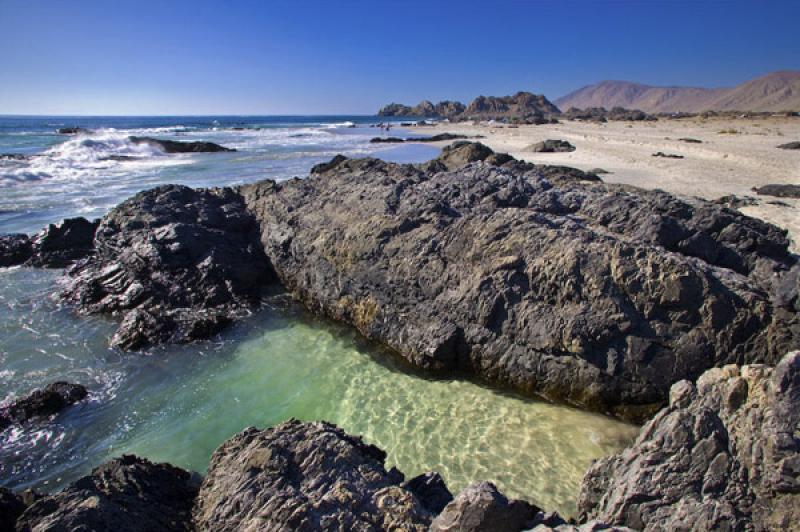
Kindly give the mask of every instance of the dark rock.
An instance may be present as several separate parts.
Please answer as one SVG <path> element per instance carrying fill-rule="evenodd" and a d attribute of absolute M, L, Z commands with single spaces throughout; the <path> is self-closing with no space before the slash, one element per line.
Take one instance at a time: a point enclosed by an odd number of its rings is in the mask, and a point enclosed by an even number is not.
<path fill-rule="evenodd" d="M 411 107 L 404 105 L 393 103 L 384 107 L 378 112 L 378 116 L 401 116 L 424 117 L 438 117 L 449 118 L 458 116 L 464 111 L 465 107 L 463 103 L 451 101 L 442 101 L 436 104 L 426 100 L 422 100 L 417 106 Z"/>
<path fill-rule="evenodd" d="M 657 117 L 640 110 L 631 110 L 620 107 L 614 107 L 610 111 L 602 107 L 592 107 L 584 109 L 580 109 L 573 107 L 562 114 L 563 118 L 574 120 L 597 122 L 602 123 L 610 120 L 619 121 L 656 121 Z"/>
<path fill-rule="evenodd" d="M 444 480 L 438 473 L 428 472 L 413 478 L 403 483 L 401 487 L 413 493 L 425 508 L 433 515 L 437 515 L 442 512 L 446 505 L 452 501 L 453 497 Z"/>
<path fill-rule="evenodd" d="M 676 159 L 683 159 L 684 157 L 685 156 L 674 154 L 668 154 L 660 151 L 653 154 L 651 155 L 654 157 L 658 157 Z"/>
<path fill-rule="evenodd" d="M 798 142 L 792 142 L 784 144 L 777 146 L 777 147 L 781 149 L 794 150 L 800 150 L 800 141 Z"/>
<path fill-rule="evenodd" d="M 687 143 L 692 143 L 697 144 L 702 143 L 702 141 L 698 139 L 690 138 L 680 138 L 677 140 Z"/>
<path fill-rule="evenodd" d="M 595 168 L 588 171 L 589 173 L 599 175 L 612 173 L 602 168 Z"/>
<path fill-rule="evenodd" d="M 463 112 L 463 117 L 467 119 L 496 120 L 511 118 L 547 118 L 560 114 L 559 109 L 542 95 L 537 95 L 527 92 L 519 92 L 513 95 L 500 97 L 482 96 L 475 98 Z"/>
<path fill-rule="evenodd" d="M 22 498 L 6 488 L 0 487 L 0 532 L 14 532 L 16 521 L 26 508 Z"/>
<path fill-rule="evenodd" d="M 713 203 L 737 209 L 741 207 L 753 206 L 758 204 L 758 202 L 755 198 L 748 196 L 741 197 L 734 195 L 727 195 L 713 200 Z"/>
<path fill-rule="evenodd" d="M 411 107 L 409 106 L 395 103 L 391 103 L 381 108 L 378 112 L 378 116 L 386 116 L 390 117 L 397 116 L 413 116 L 411 112 Z"/>
<path fill-rule="evenodd" d="M 535 516 L 540 510 L 534 506 L 524 501 L 507 499 L 494 485 L 488 482 L 481 482 L 469 486 L 456 496 L 433 521 L 430 528 L 431 532 L 457 531 L 462 532 L 517 532 L 532 527 Z"/>
<path fill-rule="evenodd" d="M 401 138 L 395 137 L 375 137 L 370 140 L 370 143 L 403 143 L 407 140 Z"/>
<path fill-rule="evenodd" d="M 93 132 L 85 128 L 79 127 L 67 127 L 63 128 L 59 128 L 57 131 L 58 134 L 71 135 L 83 135 L 90 134 Z"/>
<path fill-rule="evenodd" d="M 136 349 L 164 342 L 185 342 L 208 337 L 259 303 L 261 289 L 273 279 L 272 271 L 258 241 L 258 226 L 239 195 L 227 188 L 194 190 L 184 186 L 167 185 L 138 194 L 117 207 L 102 219 L 95 236 L 96 252 L 92 257 L 74 266 L 69 272 L 71 280 L 63 296 L 79 305 L 80 310 L 87 313 L 106 313 L 120 316 L 123 320 L 111 343 L 127 349 Z"/>
<path fill-rule="evenodd" d="M 135 144 L 147 144 L 155 147 L 167 153 L 188 153 L 211 152 L 235 152 L 236 150 L 231 148 L 227 148 L 211 142 L 201 142 L 203 141 L 189 142 L 156 139 L 148 137 L 140 137 L 132 136 L 128 139 Z"/>
<path fill-rule="evenodd" d="M 779 197 L 800 198 L 800 185 L 790 184 L 770 184 L 759 187 L 752 188 L 753 191 L 760 195 L 765 195 Z"/>
<path fill-rule="evenodd" d="M 774 369 L 762 365 L 728 366 L 708 370 L 694 384 L 683 380 L 672 387 L 668 406 L 643 427 L 635 443 L 620 453 L 596 462 L 587 473 L 582 486 L 579 505 L 582 516 L 643 530 L 797 530 L 800 517 L 800 351 L 787 354 Z"/>
<path fill-rule="evenodd" d="M 94 469 L 91 474 L 76 481 L 60 492 L 43 498 L 25 510 L 17 522 L 17 530 L 21 532 L 46 530 L 139 532 L 144 531 L 192 531 L 191 514 L 193 501 L 197 491 L 197 482 L 190 473 L 166 464 L 155 464 L 134 456 L 123 456 Z"/>
<path fill-rule="evenodd" d="M 6 153 L 4 154 L 0 154 L 0 160 L 24 161 L 28 160 L 33 156 L 31 155 L 15 153 Z"/>
<path fill-rule="evenodd" d="M 470 138 L 466 135 L 447 133 L 443 133 L 428 137 L 413 139 L 408 139 L 417 142 L 437 142 L 455 140 L 465 139 Z"/>
<path fill-rule="evenodd" d="M 305 423 L 291 420 L 273 428 L 262 430 L 249 428 L 225 442 L 213 454 L 207 475 L 200 490 L 194 512 L 195 525 L 201 530 L 227 531 L 250 530 L 268 531 L 367 530 L 397 530 L 426 531 L 433 517 L 412 492 L 401 486 L 403 475 L 395 469 L 388 471 L 384 468 L 385 452 L 325 422 Z"/>
<path fill-rule="evenodd" d="M 93 252 L 94 246 L 93 240 L 99 221 L 90 222 L 83 217 L 62 220 L 59 224 L 51 224 L 38 234 L 31 238 L 32 250 L 32 255 L 25 264 L 32 266 L 54 268 L 62 268 L 78 260 L 85 258 Z"/>
<path fill-rule="evenodd" d="M 31 258 L 33 251 L 33 247 L 29 237 L 23 234 L 12 234 L 10 235 L 4 235 L 0 236 L 0 267 L 8 267 L 22 264 Z"/>
<path fill-rule="evenodd" d="M 6 406 L 0 408 L 0 431 L 13 424 L 20 424 L 36 417 L 46 417 L 57 413 L 69 406 L 87 397 L 88 391 L 81 385 L 64 382 L 56 382 L 50 384 L 43 389 L 34 391 L 30 394 L 13 402 Z"/>
<path fill-rule="evenodd" d="M 570 152 L 575 151 L 575 147 L 567 141 L 550 139 L 550 140 L 541 141 L 525 148 L 525 151 L 544 153 L 561 152 Z"/>
<path fill-rule="evenodd" d="M 792 206 L 786 202 L 774 200 L 772 201 L 767 201 L 766 204 L 771 205 L 772 205 L 784 208 L 791 208 Z"/>
<path fill-rule="evenodd" d="M 240 190 L 261 224 L 263 246 L 285 288 L 312 310 L 355 326 L 361 333 L 394 349 L 416 366 L 442 371 L 465 371 L 518 390 L 639 420 L 665 401 L 670 385 L 683 378 L 695 378 L 711 366 L 738 361 L 775 363 L 794 341 L 794 311 L 778 311 L 769 298 L 773 285 L 794 263 L 784 230 L 705 201 L 681 201 L 668 193 L 582 181 L 583 171 L 570 172 L 509 160 L 499 167 L 486 164 L 493 152 L 480 144 L 458 143 L 444 150 L 440 158 L 420 166 L 391 164 L 374 159 L 339 159 L 304 180 L 248 185 Z"/>

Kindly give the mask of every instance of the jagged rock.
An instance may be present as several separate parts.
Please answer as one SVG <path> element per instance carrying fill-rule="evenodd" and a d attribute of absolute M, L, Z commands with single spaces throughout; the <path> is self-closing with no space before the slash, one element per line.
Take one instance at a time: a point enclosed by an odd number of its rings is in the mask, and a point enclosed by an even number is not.
<path fill-rule="evenodd" d="M 220 531 L 257 530 L 261 531 L 374 530 L 426 531 L 433 517 L 412 492 L 401 486 L 403 475 L 394 468 L 387 472 L 384 467 L 385 452 L 325 422 L 305 423 L 291 420 L 275 427 L 263 430 L 249 428 L 225 442 L 212 456 L 208 474 L 201 487 L 193 515 L 198 529 Z"/>
<path fill-rule="evenodd" d="M 31 258 L 33 251 L 33 247 L 29 237 L 23 234 L 12 234 L 10 235 L 4 235 L 0 236 L 0 267 L 8 267 L 22 264 Z"/>
<path fill-rule="evenodd" d="M 34 391 L 29 395 L 19 399 L 6 406 L 0 408 L 0 431 L 13 424 L 23 423 L 35 417 L 43 417 L 50 416 L 83 399 L 89 394 L 86 388 L 80 385 L 64 382 L 56 382 L 48 385 L 43 389 Z"/>
<path fill-rule="evenodd" d="M 132 136 L 128 139 L 135 144 L 147 144 L 155 147 L 167 153 L 187 153 L 210 152 L 235 152 L 235 149 L 229 148 L 210 142 L 204 142 L 200 141 L 192 142 L 186 142 L 158 139 L 147 137 L 140 137 Z"/>
<path fill-rule="evenodd" d="M 67 127 L 63 128 L 56 129 L 58 134 L 71 135 L 77 135 L 81 134 L 82 135 L 90 134 L 93 132 L 85 128 L 79 127 Z"/>
<path fill-rule="evenodd" d="M 544 153 L 563 152 L 570 152 L 575 151 L 575 147 L 567 141 L 550 139 L 536 143 L 525 148 L 525 151 Z"/>
<path fill-rule="evenodd" d="M 43 498 L 27 508 L 17 521 L 16 529 L 20 532 L 46 531 L 103 531 L 130 532 L 153 531 L 192 531 L 191 514 L 193 500 L 197 492 L 197 480 L 188 472 L 166 464 L 155 464 L 134 456 L 123 456 L 94 469 L 91 474 L 76 481 L 60 492 Z"/>
<path fill-rule="evenodd" d="M 463 112 L 463 117 L 472 119 L 530 118 L 539 117 L 548 118 L 560 114 L 560 110 L 542 95 L 536 95 L 529 92 L 519 92 L 511 96 L 495 97 L 479 96 L 472 101 Z"/>
<path fill-rule="evenodd" d="M 669 154 L 659 151 L 660 152 L 653 153 L 652 156 L 655 157 L 667 158 L 676 159 L 683 159 L 684 157 L 685 156 L 674 154 Z"/>
<path fill-rule="evenodd" d="M 712 201 L 716 204 L 723 205 L 728 207 L 737 209 L 741 207 L 745 207 L 759 204 L 755 198 L 748 196 L 742 197 L 734 195 L 726 195 Z"/>
<path fill-rule="evenodd" d="M 793 142 L 787 143 L 777 146 L 777 147 L 781 149 L 794 150 L 800 150 L 800 141 L 796 142 Z"/>
<path fill-rule="evenodd" d="M 531 529 L 532 532 L 600 532 L 636 532 L 635 530 L 628 527 L 612 525 L 596 520 L 592 520 L 579 525 L 570 523 L 556 524 L 538 524 Z"/>
<path fill-rule="evenodd" d="M 0 487 L 0 532 L 15 532 L 15 524 L 18 518 L 24 511 L 26 507 L 21 497 L 6 488 Z"/>
<path fill-rule="evenodd" d="M 96 253 L 69 270 L 70 282 L 64 293 L 65 298 L 76 303 L 82 312 L 116 314 L 123 320 L 111 343 L 127 349 L 136 349 L 164 342 L 185 342 L 213 335 L 228 323 L 258 304 L 262 287 L 272 280 L 272 271 L 258 240 L 258 226 L 239 195 L 229 188 L 194 190 L 184 186 L 168 185 L 138 194 L 117 207 L 102 219 L 95 236 Z"/>
<path fill-rule="evenodd" d="M 669 404 L 644 426 L 634 444 L 620 453 L 596 462 L 587 473 L 582 486 L 579 505 L 582 516 L 645 530 L 799 530 L 800 524 L 800 351 L 786 355 L 774 369 L 763 365 L 729 366 L 710 369 L 693 384 L 687 381 L 678 382 L 671 388 Z"/>
<path fill-rule="evenodd" d="M 91 254 L 94 247 L 93 240 L 99 221 L 90 222 L 83 217 L 62 220 L 59 224 L 51 224 L 38 234 L 31 238 L 32 255 L 25 263 L 30 266 L 54 268 L 62 268 Z"/>
<path fill-rule="evenodd" d="M 540 510 L 534 506 L 524 501 L 507 499 L 494 485 L 488 482 L 480 482 L 469 486 L 460 492 L 433 521 L 430 528 L 430 532 L 516 532 L 530 528 L 534 525 L 534 518 Z"/>
<path fill-rule="evenodd" d="M 411 112 L 411 107 L 409 106 L 395 103 L 391 103 L 381 108 L 378 112 L 378 116 L 413 116 Z"/>
<path fill-rule="evenodd" d="M 443 117 L 448 118 L 455 117 L 461 114 L 466 107 L 460 102 L 444 100 L 436 104 L 426 100 L 424 100 L 416 106 L 412 107 L 400 104 L 393 103 L 383 107 L 378 111 L 378 116 L 402 116 L 425 117 Z"/>
<path fill-rule="evenodd" d="M 341 159 L 316 169 L 308 179 L 247 185 L 240 190 L 261 224 L 263 246 L 283 285 L 310 309 L 355 326 L 364 335 L 391 347 L 416 366 L 445 371 L 462 370 L 516 389 L 639 420 L 665 401 L 671 384 L 685 378 L 695 378 L 711 366 L 738 361 L 774 363 L 796 340 L 796 311 L 773 303 L 769 295 L 774 283 L 794 264 L 784 230 L 704 201 L 683 201 L 663 192 L 586 182 L 557 171 L 545 178 L 543 168 L 510 159 L 498 168 L 485 162 L 497 154 L 479 144 L 461 144 L 443 152 L 442 158 L 419 166 L 392 164 L 373 159 Z M 447 169 L 471 160 L 465 168 Z"/>
<path fill-rule="evenodd" d="M 779 197 L 800 198 L 800 185 L 790 184 L 770 184 L 759 187 L 752 188 L 753 191 L 760 195 L 765 195 Z"/>
<path fill-rule="evenodd" d="M 447 487 L 445 482 L 439 473 L 429 472 L 417 476 L 401 484 L 401 487 L 413 493 L 425 508 L 433 515 L 437 515 L 453 500 L 453 496 Z"/>
<path fill-rule="evenodd" d="M 562 115 L 565 119 L 598 122 L 603 123 L 609 120 L 620 121 L 656 121 L 657 117 L 644 112 L 640 110 L 631 110 L 620 107 L 613 107 L 610 111 L 602 107 L 592 107 L 584 109 L 580 109 L 572 107 Z"/>

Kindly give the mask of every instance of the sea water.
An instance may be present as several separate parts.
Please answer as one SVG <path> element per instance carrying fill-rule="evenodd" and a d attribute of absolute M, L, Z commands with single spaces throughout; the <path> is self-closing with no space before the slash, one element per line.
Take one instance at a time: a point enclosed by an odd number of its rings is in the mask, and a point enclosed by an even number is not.
<path fill-rule="evenodd" d="M 91 390 L 91 399 L 59 415 L 0 433 L 0 485 L 17 489 L 33 487 L 47 491 L 58 489 L 108 459 L 128 452 L 202 472 L 216 446 L 247 426 L 267 427 L 291 418 L 331 421 L 388 451 L 387 467 L 394 465 L 409 476 L 432 470 L 441 472 L 453 492 L 477 480 L 491 480 L 508 494 L 572 515 L 581 479 L 592 460 L 618 450 L 633 438 L 637 428 L 602 416 L 510 395 L 464 379 L 438 379 L 418 372 L 348 328 L 312 316 L 279 292 L 268 294 L 262 309 L 210 341 L 129 353 L 107 347 L 116 325 L 112 318 L 79 316 L 56 298 L 61 274 L 56 270 L 0 269 L 0 401 L 8 401 L 56 379 L 81 383 Z M 388 149 L 368 142 L 385 132 L 370 126 L 380 121 L 377 117 L 270 117 L 48 118 L 0 117 L 0 152 L 38 155 L 27 160 L 0 160 L 0 233 L 33 231 L 67 216 L 98 217 L 135 192 L 163 183 L 180 183 L 192 186 L 220 186 L 306 175 L 311 166 L 340 153 L 350 156 L 376 156 L 400 162 L 418 162 L 434 157 L 439 150 L 427 145 L 406 145 Z M 231 153 L 171 155 L 129 142 L 131 134 L 177 140 L 206 140 L 239 150 Z M 81 126 L 93 132 L 76 136 L 57 135 L 55 127 Z"/>

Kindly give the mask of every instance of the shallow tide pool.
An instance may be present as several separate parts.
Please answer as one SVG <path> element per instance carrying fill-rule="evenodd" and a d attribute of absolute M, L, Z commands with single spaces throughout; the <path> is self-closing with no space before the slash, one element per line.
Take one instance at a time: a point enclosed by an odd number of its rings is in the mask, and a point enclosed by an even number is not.
<path fill-rule="evenodd" d="M 114 456 L 129 452 L 203 472 L 214 449 L 230 436 L 248 426 L 266 427 L 290 418 L 330 421 L 388 451 L 387 467 L 395 465 L 409 477 L 429 470 L 440 471 L 454 493 L 472 481 L 491 480 L 509 495 L 526 498 L 542 507 L 573 515 L 581 478 L 592 460 L 618 450 L 634 437 L 638 428 L 602 416 L 505 394 L 465 380 L 435 379 L 413 372 L 393 355 L 365 341 L 347 328 L 313 317 L 278 293 L 267 298 L 265 308 L 213 341 L 140 353 L 123 353 L 106 346 L 115 323 L 99 317 L 80 317 L 56 302 L 58 272 L 23 269 L 0 270 L 0 400 L 7 400 L 57 378 L 82 383 L 92 390 L 92 399 L 52 419 L 0 433 L 0 485 L 17 488 L 57 489 Z"/>

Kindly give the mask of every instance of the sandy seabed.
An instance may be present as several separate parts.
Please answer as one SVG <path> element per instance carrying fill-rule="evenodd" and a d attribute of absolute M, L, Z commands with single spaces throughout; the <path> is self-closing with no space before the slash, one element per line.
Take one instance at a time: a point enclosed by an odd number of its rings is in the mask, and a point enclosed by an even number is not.
<path fill-rule="evenodd" d="M 661 189 L 678 195 L 699 197 L 711 200 L 727 195 L 756 197 L 758 204 L 740 208 L 743 213 L 771 222 L 789 231 L 793 251 L 800 252 L 800 199 L 757 196 L 750 188 L 767 184 L 800 184 L 800 150 L 777 149 L 777 145 L 800 140 L 800 117 L 772 117 L 761 119 L 745 119 L 697 118 L 648 122 L 615 121 L 604 123 L 566 121 L 556 124 L 533 126 L 474 125 L 470 123 L 444 124 L 416 128 L 433 134 L 446 132 L 486 136 L 481 141 L 496 151 L 509 153 L 515 157 L 532 163 L 563 165 L 586 170 L 601 168 L 611 173 L 599 175 L 606 182 L 627 184 L 650 189 Z M 566 140 L 576 147 L 576 151 L 563 153 L 535 153 L 527 149 L 531 144 L 547 139 Z M 657 152 L 680 155 L 683 159 L 654 157 Z M 701 140 L 700 144 L 685 142 L 683 138 Z"/>

